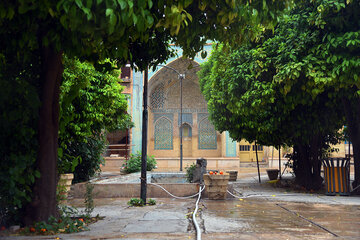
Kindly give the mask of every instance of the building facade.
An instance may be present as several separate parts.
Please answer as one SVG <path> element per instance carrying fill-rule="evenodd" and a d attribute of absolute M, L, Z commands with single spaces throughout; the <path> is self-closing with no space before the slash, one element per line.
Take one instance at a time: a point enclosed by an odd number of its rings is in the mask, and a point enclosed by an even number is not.
<path fill-rule="evenodd" d="M 228 132 L 218 133 L 209 119 L 206 102 L 200 90 L 197 73 L 200 69 L 200 64 L 206 60 L 197 55 L 194 60 L 182 58 L 182 50 L 174 47 L 180 57 L 169 59 L 165 65 L 157 68 L 153 71 L 149 69 L 148 80 L 148 155 L 154 155 L 157 161 L 159 170 L 170 171 L 180 170 L 180 130 L 182 126 L 183 168 L 193 164 L 197 158 L 204 158 L 208 160 L 208 169 L 235 169 L 241 166 L 256 163 L 255 144 L 244 141 L 236 142 L 229 137 Z M 120 167 L 124 159 L 131 153 L 141 152 L 142 132 L 143 91 L 144 74 L 128 67 L 123 67 L 121 76 L 125 89 L 123 93 L 128 96 L 128 112 L 132 117 L 135 127 L 127 131 L 108 133 L 109 148 L 107 152 L 107 165 Z M 269 167 L 277 167 L 279 152 L 273 147 L 258 146 L 258 158 L 261 163 L 269 164 Z M 331 155 L 336 156 L 343 156 L 351 152 L 350 145 L 342 143 L 333 147 L 340 149 Z M 280 153 L 280 157 L 285 161 L 284 155 L 291 150 L 282 148 Z M 207 56 L 211 55 L 211 45 L 206 45 Z M 182 80 L 182 88 L 179 87 Z M 181 81 L 180 75 L 183 77 Z"/>
<path fill-rule="evenodd" d="M 200 69 L 200 64 L 206 60 L 197 55 L 194 60 L 182 58 L 181 49 L 176 49 L 180 57 L 169 59 L 167 63 L 157 68 L 153 71 L 149 70 L 148 79 L 148 155 L 154 155 L 157 160 L 158 168 L 162 170 L 180 170 L 180 130 L 182 125 L 183 167 L 189 166 L 198 158 L 202 157 L 208 160 L 208 169 L 231 169 L 238 168 L 241 162 L 251 162 L 256 160 L 253 156 L 255 151 L 253 146 L 248 143 L 242 143 L 242 145 L 232 140 L 227 132 L 221 133 L 217 132 L 209 119 L 206 102 L 200 91 L 199 83 L 197 73 Z M 133 70 L 131 75 L 132 81 L 131 113 L 135 126 L 131 131 L 131 152 L 135 153 L 141 150 L 142 128 L 143 92 L 143 87 L 144 73 Z M 264 161 L 264 152 L 262 146 L 259 150 L 259 161 Z M 207 56 L 210 56 L 211 49 L 211 45 L 206 45 Z M 185 76 L 182 80 L 182 89 L 180 89 L 180 75 Z M 246 148 L 240 147 L 247 144 Z"/>

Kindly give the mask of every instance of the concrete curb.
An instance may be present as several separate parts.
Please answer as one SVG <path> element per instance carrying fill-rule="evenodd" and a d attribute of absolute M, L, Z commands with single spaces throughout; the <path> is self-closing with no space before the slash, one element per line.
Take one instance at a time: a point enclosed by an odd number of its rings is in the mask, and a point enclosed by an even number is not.
<path fill-rule="evenodd" d="M 140 189 L 140 183 L 116 183 L 114 184 L 93 184 L 94 188 L 93 193 L 94 198 L 124 198 L 139 197 Z M 175 196 L 184 197 L 190 196 L 198 193 L 199 189 L 199 184 L 195 183 L 156 183 Z M 162 189 L 157 186 L 148 183 L 147 188 L 147 196 L 150 198 L 173 198 Z M 86 191 L 86 183 L 80 183 L 78 184 L 72 185 L 69 195 L 74 198 L 83 198 Z M 233 185 L 229 183 L 228 188 L 229 191 L 233 192 Z M 203 195 L 207 198 L 207 192 L 206 187 Z M 228 193 L 227 198 L 233 198 Z"/>

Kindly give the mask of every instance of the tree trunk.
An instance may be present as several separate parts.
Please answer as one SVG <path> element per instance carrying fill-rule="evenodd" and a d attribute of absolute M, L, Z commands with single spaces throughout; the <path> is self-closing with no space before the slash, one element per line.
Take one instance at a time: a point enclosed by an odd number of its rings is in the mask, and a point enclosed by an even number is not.
<path fill-rule="evenodd" d="M 347 123 L 347 125 L 349 128 L 349 134 L 353 147 L 354 162 L 355 174 L 355 179 L 353 183 L 352 184 L 353 188 L 354 188 L 360 185 L 360 99 L 357 99 L 353 101 L 351 101 L 347 98 L 343 98 L 342 102 L 343 102 L 344 109 Z M 357 193 L 360 193 L 359 187 Z"/>
<path fill-rule="evenodd" d="M 320 150 L 315 148 L 319 148 L 318 144 L 314 144 L 314 146 L 308 145 L 298 144 L 294 146 L 294 172 L 296 176 L 296 180 L 299 185 L 309 190 L 317 190 L 321 188 L 322 180 L 320 174 L 319 156 Z"/>
<path fill-rule="evenodd" d="M 41 106 L 39 111 L 38 134 L 39 147 L 36 165 L 42 176 L 34 181 L 32 201 L 27 206 L 24 219 L 24 223 L 27 225 L 40 221 L 47 221 L 50 216 L 58 216 L 56 197 L 56 190 L 58 178 L 57 173 L 57 163 L 58 157 L 57 153 L 58 145 L 59 115 L 59 103 L 60 85 L 63 71 L 62 58 L 62 53 L 54 51 L 51 47 L 42 48 L 42 74 L 40 78 L 41 82 Z"/>
<path fill-rule="evenodd" d="M 296 177 L 296 181 L 299 185 L 303 187 L 307 188 L 311 187 L 308 185 L 310 184 L 309 180 L 311 176 L 310 173 L 310 165 L 308 153 L 308 148 L 302 144 L 298 144 L 294 146 L 294 165 L 295 163 L 294 172 Z"/>
<path fill-rule="evenodd" d="M 323 140 L 322 136 L 318 134 L 314 134 L 314 136 L 311 140 L 310 150 L 310 154 L 311 174 L 311 181 L 312 181 L 311 185 L 311 189 L 317 190 L 321 188 L 323 180 L 321 176 L 321 156 L 323 145 Z"/>

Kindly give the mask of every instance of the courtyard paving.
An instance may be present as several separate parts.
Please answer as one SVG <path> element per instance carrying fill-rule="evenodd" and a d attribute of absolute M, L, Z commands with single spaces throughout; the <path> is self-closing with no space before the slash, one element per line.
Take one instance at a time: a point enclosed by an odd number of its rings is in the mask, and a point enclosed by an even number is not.
<path fill-rule="evenodd" d="M 360 239 L 360 196 L 326 196 L 322 194 L 316 194 L 288 191 L 281 188 L 276 188 L 271 184 L 267 182 L 267 178 L 262 172 L 262 183 L 258 184 L 256 173 L 240 176 L 234 187 L 235 193 L 240 197 L 217 201 L 205 199 L 201 199 L 197 219 L 202 231 L 202 239 L 320 239 Z M 196 239 L 196 233 L 191 218 L 192 211 L 194 210 L 196 199 L 186 199 L 162 198 L 156 199 L 158 205 L 142 207 L 129 207 L 126 202 L 130 199 L 109 198 L 95 199 L 96 208 L 93 213 L 106 217 L 91 225 L 89 231 L 73 234 L 62 234 L 54 236 L 38 236 L 34 237 L 18 236 L 3 237 L 3 239 Z M 83 204 L 83 199 L 72 199 L 69 204 L 81 208 Z"/>

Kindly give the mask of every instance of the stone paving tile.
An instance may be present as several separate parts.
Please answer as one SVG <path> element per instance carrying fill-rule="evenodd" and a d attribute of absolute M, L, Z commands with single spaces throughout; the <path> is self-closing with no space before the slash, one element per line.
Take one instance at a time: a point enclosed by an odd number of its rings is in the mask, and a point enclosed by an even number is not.
<path fill-rule="evenodd" d="M 240 239 L 244 240 L 273 239 L 279 240 L 292 239 L 308 239 L 312 240 L 319 239 L 360 239 L 360 196 L 342 197 L 333 197 L 317 194 L 308 194 L 291 192 L 286 194 L 283 189 L 277 189 L 268 184 L 264 175 L 262 184 L 256 183 L 257 179 L 253 177 L 240 179 L 236 184 L 235 190 L 245 195 L 254 194 L 261 196 L 249 198 L 234 198 L 221 201 L 201 200 L 200 205 L 201 209 L 198 215 L 197 219 L 203 232 L 202 239 L 221 240 Z M 94 199 L 96 207 L 93 214 L 105 215 L 105 219 L 91 225 L 89 231 L 73 234 L 63 234 L 55 236 L 36 236 L 32 237 L 14 236 L 0 238 L 20 240 L 25 239 L 54 239 L 58 237 L 62 239 L 172 239 L 195 239 L 196 234 L 191 222 L 185 217 L 194 207 L 195 199 L 184 200 L 172 199 L 157 199 L 157 205 L 139 208 L 129 207 L 126 202 L 130 199 L 120 199 L 108 198 L 106 199 Z M 75 199 L 70 201 L 74 206 L 83 207 L 83 200 Z M 334 237 L 334 233 L 340 237 Z"/>
<path fill-rule="evenodd" d="M 307 219 L 327 229 L 340 237 L 347 237 L 360 238 L 360 206 L 338 205 L 311 204 L 303 205 L 305 204 L 287 203 L 281 203 L 281 205 Z"/>
<path fill-rule="evenodd" d="M 130 223 L 122 230 L 122 232 L 129 233 L 145 233 L 143 234 L 150 233 L 174 233 L 172 232 L 181 233 L 186 233 L 187 231 L 188 224 L 188 220 L 176 220 L 170 219 L 172 220 L 150 220 L 146 221 L 142 220 Z"/>

